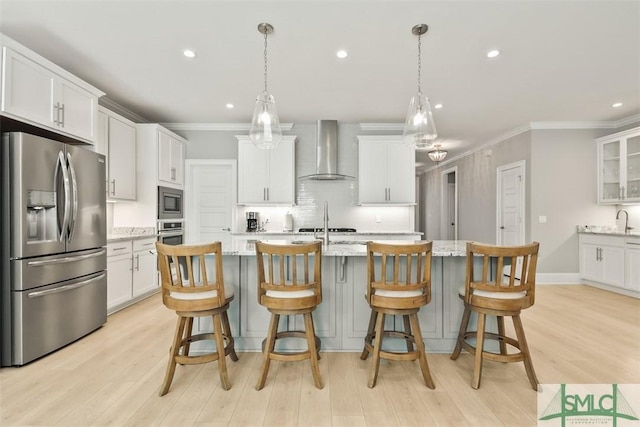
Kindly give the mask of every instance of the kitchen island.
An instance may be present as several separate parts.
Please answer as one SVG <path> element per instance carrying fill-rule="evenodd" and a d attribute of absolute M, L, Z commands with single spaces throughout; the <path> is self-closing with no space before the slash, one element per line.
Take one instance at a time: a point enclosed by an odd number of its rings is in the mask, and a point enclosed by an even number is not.
<path fill-rule="evenodd" d="M 370 309 L 364 297 L 367 285 L 366 242 L 349 242 L 337 241 L 323 248 L 322 278 L 323 282 L 323 302 L 313 314 L 316 333 L 321 339 L 323 351 L 361 351 L 369 320 Z M 419 317 L 427 352 L 449 352 L 454 348 L 463 308 L 462 302 L 458 297 L 458 288 L 464 284 L 466 255 L 466 241 L 433 241 L 431 302 L 420 310 Z M 232 244 L 223 249 L 224 259 L 223 263 L 225 283 L 233 284 L 235 297 L 228 311 L 237 351 L 260 351 L 262 340 L 266 337 L 270 313 L 257 302 L 257 273 L 254 242 L 235 238 Z M 302 329 L 302 317 L 282 317 L 282 328 Z M 201 331 L 211 330 L 211 319 L 200 317 L 194 327 Z M 395 320 L 397 329 L 402 329 L 403 320 L 388 316 L 388 328 Z M 286 345 L 304 345 L 295 339 Z M 269 242 L 291 243 L 290 239 Z M 398 346 L 405 345 L 398 340 Z M 197 343 L 205 346 L 209 343 Z"/>

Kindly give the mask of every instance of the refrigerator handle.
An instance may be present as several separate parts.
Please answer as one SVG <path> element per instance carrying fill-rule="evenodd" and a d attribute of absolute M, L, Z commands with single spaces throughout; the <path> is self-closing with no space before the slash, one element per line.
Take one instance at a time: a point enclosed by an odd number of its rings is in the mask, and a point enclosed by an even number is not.
<path fill-rule="evenodd" d="M 70 173 L 71 179 L 71 188 L 72 196 L 71 200 L 72 206 L 70 218 L 69 222 L 69 226 L 68 239 L 71 240 L 74 233 L 78 210 L 78 185 L 75 170 L 73 166 L 71 155 L 70 153 L 67 153 L 68 165 Z"/>
<path fill-rule="evenodd" d="M 43 297 L 51 294 L 68 291 L 82 287 L 90 284 L 96 281 L 101 280 L 107 275 L 103 273 L 98 276 L 93 277 L 89 279 L 77 282 L 72 284 L 60 286 L 55 288 L 42 291 L 37 291 L 28 293 L 27 296 L 30 298 Z"/>
<path fill-rule="evenodd" d="M 61 171 L 63 180 L 64 192 L 64 206 L 62 224 L 60 224 L 59 215 L 58 215 L 59 239 L 62 243 L 66 238 L 69 219 L 70 203 L 70 199 L 69 178 L 66 163 L 63 152 L 61 150 L 58 154 L 58 160 L 56 166 L 54 182 L 54 188 L 57 193 L 58 189 L 58 179 Z M 60 206 L 57 205 L 58 214 L 60 212 Z"/>

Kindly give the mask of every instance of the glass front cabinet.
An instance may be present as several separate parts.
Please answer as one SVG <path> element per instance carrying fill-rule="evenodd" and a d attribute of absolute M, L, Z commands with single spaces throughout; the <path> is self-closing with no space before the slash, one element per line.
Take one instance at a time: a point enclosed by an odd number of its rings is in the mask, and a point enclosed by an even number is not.
<path fill-rule="evenodd" d="M 596 139 L 598 147 L 598 204 L 636 203 L 640 203 L 640 127 Z"/>

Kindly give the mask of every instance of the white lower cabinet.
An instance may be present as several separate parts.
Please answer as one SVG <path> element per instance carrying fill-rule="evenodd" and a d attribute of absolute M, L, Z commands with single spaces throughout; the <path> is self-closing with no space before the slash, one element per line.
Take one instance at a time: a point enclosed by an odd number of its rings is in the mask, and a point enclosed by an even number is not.
<path fill-rule="evenodd" d="M 626 241 L 625 253 L 626 271 L 626 276 L 625 287 L 629 290 L 636 292 L 640 292 L 640 237 L 638 238 L 627 238 Z"/>
<path fill-rule="evenodd" d="M 155 249 L 156 238 L 121 241 L 107 244 L 107 311 L 111 313 L 136 302 L 144 297 L 149 295 L 158 289 L 157 259 Z"/>
<path fill-rule="evenodd" d="M 580 244 L 580 277 L 585 280 L 616 287 L 624 288 L 625 284 L 625 245 L 623 236 L 587 235 L 582 233 L 579 238 Z"/>

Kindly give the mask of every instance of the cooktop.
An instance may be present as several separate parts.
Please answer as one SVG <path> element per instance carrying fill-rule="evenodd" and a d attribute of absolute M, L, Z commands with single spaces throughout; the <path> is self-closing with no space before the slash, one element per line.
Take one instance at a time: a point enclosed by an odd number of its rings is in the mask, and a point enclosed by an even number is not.
<path fill-rule="evenodd" d="M 356 232 L 356 228 L 328 228 L 329 232 Z M 299 232 L 322 232 L 325 230 L 322 228 L 299 228 Z"/>

